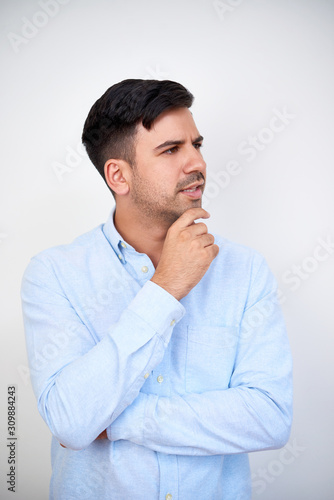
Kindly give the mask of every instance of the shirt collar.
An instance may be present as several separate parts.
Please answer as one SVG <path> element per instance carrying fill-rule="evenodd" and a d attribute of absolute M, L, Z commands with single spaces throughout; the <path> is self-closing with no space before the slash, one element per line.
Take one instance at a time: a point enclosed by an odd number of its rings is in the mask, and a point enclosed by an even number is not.
<path fill-rule="evenodd" d="M 144 285 L 153 275 L 155 271 L 153 264 L 148 255 L 142 253 L 138 253 L 134 247 L 133 247 L 124 240 L 118 232 L 114 224 L 114 219 L 115 209 L 113 209 L 105 224 L 102 225 L 102 231 L 107 240 L 120 261 L 127 271 L 139 284 Z"/>
<path fill-rule="evenodd" d="M 109 217 L 106 222 L 102 227 L 102 231 L 109 242 L 114 251 L 121 261 L 124 263 L 126 262 L 124 254 L 124 250 L 129 247 L 132 248 L 122 238 L 115 227 L 114 222 L 115 207 L 111 212 Z"/>

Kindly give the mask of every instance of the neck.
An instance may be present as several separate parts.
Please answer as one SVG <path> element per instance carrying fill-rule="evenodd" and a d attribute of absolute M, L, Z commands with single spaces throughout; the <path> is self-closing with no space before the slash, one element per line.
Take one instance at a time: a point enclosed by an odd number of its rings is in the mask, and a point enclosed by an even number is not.
<path fill-rule="evenodd" d="M 124 240 L 134 248 L 138 253 L 144 253 L 149 256 L 155 268 L 156 268 L 159 262 L 167 232 L 169 227 L 157 223 L 151 220 L 147 220 L 144 215 L 139 214 L 135 211 L 129 210 L 129 207 L 125 210 L 116 205 L 114 220 L 115 227 Z"/>

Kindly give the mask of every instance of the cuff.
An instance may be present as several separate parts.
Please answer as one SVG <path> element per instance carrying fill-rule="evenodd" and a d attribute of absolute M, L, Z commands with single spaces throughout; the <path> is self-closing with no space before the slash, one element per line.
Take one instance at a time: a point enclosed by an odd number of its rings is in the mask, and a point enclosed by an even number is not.
<path fill-rule="evenodd" d="M 182 304 L 164 289 L 152 281 L 148 281 L 138 293 L 129 306 L 129 310 L 141 318 L 166 342 L 168 342 L 171 334 L 171 328 L 182 319 L 186 311 Z"/>

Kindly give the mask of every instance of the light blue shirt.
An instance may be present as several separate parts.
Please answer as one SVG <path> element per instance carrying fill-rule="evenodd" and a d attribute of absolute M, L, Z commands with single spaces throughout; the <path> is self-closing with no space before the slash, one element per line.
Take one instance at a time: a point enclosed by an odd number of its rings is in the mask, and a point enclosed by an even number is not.
<path fill-rule="evenodd" d="M 292 415 L 292 366 L 289 345 L 281 312 L 276 296 L 276 282 L 263 257 L 255 251 L 216 236 L 220 252 L 200 282 L 180 301 L 150 280 L 156 270 L 148 256 L 137 252 L 121 238 L 114 226 L 112 213 L 106 223 L 79 237 L 71 244 L 45 250 L 31 260 L 24 275 L 22 287 L 23 310 L 31 378 L 40 413 L 52 432 L 52 476 L 50 486 L 50 500 L 247 500 L 252 497 L 248 452 L 282 447 L 288 440 Z M 108 439 L 94 440 L 107 427 Z"/>

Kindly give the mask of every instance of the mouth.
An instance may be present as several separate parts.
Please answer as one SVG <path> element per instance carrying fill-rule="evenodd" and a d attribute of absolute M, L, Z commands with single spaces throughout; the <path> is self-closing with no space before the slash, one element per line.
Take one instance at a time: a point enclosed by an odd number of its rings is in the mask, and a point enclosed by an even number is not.
<path fill-rule="evenodd" d="M 197 199 L 202 197 L 203 188 L 204 184 L 204 181 L 200 182 L 196 181 L 198 182 L 192 184 L 188 186 L 184 189 L 179 192 L 194 199 Z"/>

